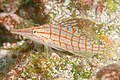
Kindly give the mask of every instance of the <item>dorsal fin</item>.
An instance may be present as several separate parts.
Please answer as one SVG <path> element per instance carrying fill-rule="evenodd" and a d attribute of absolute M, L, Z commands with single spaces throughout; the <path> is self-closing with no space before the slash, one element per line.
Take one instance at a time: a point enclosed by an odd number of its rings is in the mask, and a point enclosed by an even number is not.
<path fill-rule="evenodd" d="M 64 15 L 63 16 L 57 17 L 56 16 L 52 22 L 52 24 L 53 24 L 59 27 L 61 26 L 66 27 L 69 29 L 72 28 L 79 33 L 83 34 L 83 35 L 87 36 L 93 40 L 94 40 L 94 42 L 99 44 L 104 43 L 100 41 L 104 41 L 103 37 L 100 35 L 99 35 L 97 31 L 100 31 L 100 29 L 102 26 L 102 24 L 98 24 L 93 21 L 89 19 L 80 18 L 74 17 L 69 17 L 71 16 L 67 17 Z"/>
<path fill-rule="evenodd" d="M 65 27 L 69 27 L 76 26 L 77 23 L 76 23 L 78 19 L 77 18 L 65 17 L 64 15 L 58 18 L 56 18 L 51 22 L 56 25 L 61 25 Z"/>
<path fill-rule="evenodd" d="M 82 18 L 72 17 L 67 17 L 64 15 L 63 15 L 59 17 L 55 17 L 52 22 L 53 24 L 57 25 L 61 25 L 65 27 L 75 27 L 79 29 L 93 28 L 94 30 L 98 28 L 96 27 L 101 27 L 101 25 L 96 23 L 93 21 L 89 19 Z"/>

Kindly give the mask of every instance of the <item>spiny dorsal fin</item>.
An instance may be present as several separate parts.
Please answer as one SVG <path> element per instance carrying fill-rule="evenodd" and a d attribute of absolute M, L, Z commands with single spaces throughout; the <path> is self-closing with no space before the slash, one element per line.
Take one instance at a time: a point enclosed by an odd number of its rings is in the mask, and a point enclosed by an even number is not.
<path fill-rule="evenodd" d="M 93 40 L 94 40 L 95 43 L 100 43 L 98 44 L 104 43 L 100 41 L 104 41 L 103 37 L 100 35 L 99 35 L 97 31 L 100 31 L 100 28 L 103 26 L 100 24 L 98 24 L 93 21 L 89 19 L 80 18 L 72 17 L 67 17 L 64 15 L 60 17 L 55 17 L 55 18 L 52 22 L 53 24 L 59 27 L 61 26 L 66 27 L 69 29 L 71 28 L 75 31 L 77 31 L 77 32 L 89 37 Z"/>
<path fill-rule="evenodd" d="M 63 15 L 59 17 L 55 17 L 52 22 L 53 23 L 57 25 L 61 25 L 65 27 L 77 27 L 78 29 L 82 29 L 91 28 L 96 29 L 96 27 L 101 27 L 101 25 L 96 23 L 93 21 L 89 19 L 82 18 L 72 17 L 67 17 L 64 15 Z"/>

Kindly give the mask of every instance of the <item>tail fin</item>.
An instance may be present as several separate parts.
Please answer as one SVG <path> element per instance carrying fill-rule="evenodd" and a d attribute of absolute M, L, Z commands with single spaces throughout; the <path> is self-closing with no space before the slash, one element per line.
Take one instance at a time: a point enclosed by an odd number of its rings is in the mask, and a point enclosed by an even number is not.
<path fill-rule="evenodd" d="M 103 35 L 103 38 L 107 45 L 109 45 L 112 49 L 113 46 L 112 41 L 105 35 Z"/>

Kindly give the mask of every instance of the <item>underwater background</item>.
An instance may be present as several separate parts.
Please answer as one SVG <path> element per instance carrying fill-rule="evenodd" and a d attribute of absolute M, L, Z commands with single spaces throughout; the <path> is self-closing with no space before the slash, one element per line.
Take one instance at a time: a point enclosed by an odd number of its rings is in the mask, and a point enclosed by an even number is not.
<path fill-rule="evenodd" d="M 0 0 L 0 80 L 29 80 L 27 79 L 34 80 L 98 80 L 102 78 L 106 74 L 103 70 L 99 76 L 99 71 L 105 66 L 112 64 L 120 65 L 120 8 L 120 0 Z M 68 37 L 80 35 L 78 36 L 84 36 L 83 39 L 86 43 L 83 43 L 83 46 L 85 46 L 85 50 L 81 51 L 77 51 L 77 48 L 73 49 L 73 51 L 69 50 L 69 48 L 64 48 L 55 44 L 52 44 L 51 40 L 44 40 L 45 44 L 41 44 L 41 40 L 47 35 L 39 34 L 40 33 L 35 34 L 30 32 L 27 33 L 31 33 L 28 38 L 28 35 L 24 34 L 24 31 L 33 30 L 36 26 L 42 29 L 46 26 L 53 30 L 53 32 L 57 32 L 57 30 L 54 31 L 54 28 L 60 28 L 61 26 L 71 32 Z M 99 53 L 102 49 L 98 47 L 94 47 L 90 52 L 86 46 L 87 42 L 93 45 L 100 46 L 102 45 L 106 47 L 103 48 L 104 51 Z M 60 39 L 57 44 L 61 43 L 60 40 L 64 42 L 69 43 L 66 39 Z M 70 40 L 70 47 L 75 48 L 72 44 L 74 38 Z M 119 77 L 114 80 L 120 80 L 120 75 L 117 76 Z M 59 36 L 63 36 L 65 34 L 60 33 Z M 37 27 L 35 32 L 40 31 Z M 120 73 L 120 66 L 117 72 Z M 58 29 L 58 32 L 62 32 L 62 30 Z M 55 40 L 59 38 L 53 37 Z M 82 46 L 78 46 L 76 47 L 82 48 Z M 109 70 L 107 74 L 110 74 Z M 18 30 L 18 32 L 14 32 Z M 49 34 L 53 35 L 52 33 Z M 43 32 L 44 34 L 44 29 Z M 82 42 L 77 42 L 80 43 Z"/>

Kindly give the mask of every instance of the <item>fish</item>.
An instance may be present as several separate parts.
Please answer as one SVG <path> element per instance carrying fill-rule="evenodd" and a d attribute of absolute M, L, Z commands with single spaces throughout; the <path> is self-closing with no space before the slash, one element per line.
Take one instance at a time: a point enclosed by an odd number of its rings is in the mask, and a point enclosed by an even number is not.
<path fill-rule="evenodd" d="M 67 51 L 74 54 L 78 56 L 91 56 L 91 54 L 95 54 L 99 53 L 101 54 L 105 52 L 106 48 L 106 44 L 97 44 L 88 37 L 90 36 L 84 35 L 82 34 L 77 31 L 76 32 L 73 28 L 69 28 L 62 26 L 64 25 L 55 25 L 51 23 L 50 24 L 40 25 L 42 26 L 37 26 L 29 28 L 19 29 L 13 29 L 12 28 L 11 33 L 21 35 L 38 43 L 42 44 L 46 46 L 49 46 L 53 48 L 58 50 L 60 49 L 66 51 Z M 91 53 L 90 54 L 90 55 L 87 54 Z"/>
<path fill-rule="evenodd" d="M 79 56 L 82 55 L 88 56 L 88 54 L 90 55 L 98 53 L 104 53 L 106 49 L 107 44 L 98 44 L 94 42 L 97 40 L 95 36 L 93 36 L 93 32 L 95 34 L 96 29 L 100 28 L 99 25 L 95 24 L 95 23 L 88 19 L 78 18 L 73 18 L 59 17 L 54 19 L 54 20 L 47 24 L 38 26 L 30 27 L 31 28 L 16 29 L 17 26 L 21 24 L 20 17 L 15 14 L 9 13 L 1 13 L 0 16 L 0 23 L 4 25 L 11 33 L 21 35 L 38 43 L 42 44 L 46 46 L 49 46 L 55 49 L 63 51 L 64 50 Z M 104 39 L 106 43 L 110 43 L 111 44 L 110 40 L 105 36 L 102 38 Z M 91 39 L 91 34 L 93 37 L 93 39 Z M 82 34 L 86 32 L 87 34 Z M 97 25 L 98 27 L 96 27 Z"/>

